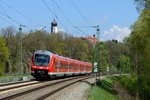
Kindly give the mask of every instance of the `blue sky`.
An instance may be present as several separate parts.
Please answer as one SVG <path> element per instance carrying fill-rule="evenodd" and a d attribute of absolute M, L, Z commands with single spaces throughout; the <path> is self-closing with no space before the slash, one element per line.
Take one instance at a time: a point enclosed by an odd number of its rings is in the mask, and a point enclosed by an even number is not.
<path fill-rule="evenodd" d="M 54 14 L 51 13 L 49 9 L 45 6 L 42 0 L 0 0 L 0 29 L 8 26 L 12 26 L 16 28 L 18 31 L 19 24 L 18 24 L 11 20 L 6 17 L 7 16 L 11 17 L 13 19 L 21 24 L 25 25 L 30 29 L 34 30 L 44 26 L 47 26 L 45 30 L 50 31 L 50 26 L 51 22 L 55 17 L 58 23 L 58 27 L 60 31 L 64 31 L 76 36 L 80 37 L 80 36 L 84 37 L 85 35 L 74 28 L 75 27 L 84 26 L 89 26 L 89 23 L 94 26 L 99 24 L 101 32 L 100 37 L 101 40 L 109 40 L 116 39 L 120 41 L 122 41 L 124 37 L 130 34 L 130 28 L 134 23 L 137 19 L 139 14 L 137 12 L 133 0 L 72 0 L 80 11 L 82 15 L 80 14 L 71 1 L 71 0 L 44 0 L 48 7 L 52 10 Z M 96 29 L 88 27 L 89 28 L 79 28 L 88 35 L 92 35 L 96 33 Z M 20 12 L 25 16 L 31 19 L 31 20 L 28 19 L 17 13 L 12 9 L 15 9 Z M 28 29 L 24 28 L 23 29 L 24 32 L 30 31 Z M 67 18 L 63 15 L 59 8 L 60 8 L 67 17 Z M 12 7 L 12 8 L 6 6 L 6 4 Z M 1 13 L 5 14 L 6 16 L 2 15 Z M 83 14 L 84 18 L 82 17 Z M 30 21 L 33 20 L 34 22 Z M 70 24 L 71 21 L 72 24 Z M 73 24 L 74 27 L 72 27 Z M 69 18 L 69 22 L 68 21 Z"/>

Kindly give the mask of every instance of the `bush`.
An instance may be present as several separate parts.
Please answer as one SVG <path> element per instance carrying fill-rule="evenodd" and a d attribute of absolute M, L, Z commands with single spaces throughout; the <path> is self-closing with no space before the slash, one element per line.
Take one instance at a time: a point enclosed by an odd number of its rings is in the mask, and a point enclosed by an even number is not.
<path fill-rule="evenodd" d="M 4 73 L 4 67 L 3 66 L 4 64 L 0 62 L 0 75 L 1 77 Z"/>
<path fill-rule="evenodd" d="M 137 82 L 136 84 L 137 80 L 135 76 L 130 76 L 126 77 L 128 76 L 123 76 L 122 78 L 121 76 L 119 80 L 124 89 L 128 90 L 131 95 L 135 95 L 137 90 Z"/>

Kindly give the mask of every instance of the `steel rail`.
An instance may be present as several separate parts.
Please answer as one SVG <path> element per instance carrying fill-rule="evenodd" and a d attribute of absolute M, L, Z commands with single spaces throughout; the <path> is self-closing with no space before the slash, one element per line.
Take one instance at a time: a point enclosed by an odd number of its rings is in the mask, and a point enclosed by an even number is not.
<path fill-rule="evenodd" d="M 26 94 L 28 94 L 35 91 L 39 90 L 43 88 L 45 88 L 49 86 L 51 86 L 64 82 L 72 80 L 83 77 L 86 77 L 84 76 L 79 76 L 77 77 L 66 79 L 52 83 L 48 84 L 38 87 L 28 90 L 15 94 L 5 97 L 1 98 L 0 99 L 4 100 L 8 100 L 16 98 L 20 96 L 22 96 Z"/>
<path fill-rule="evenodd" d="M 33 81 L 35 79 L 30 79 L 32 80 L 23 81 L 19 81 L 15 82 L 7 83 L 0 84 L 0 87 L 3 86 L 13 85 L 22 83 L 29 82 Z"/>
<path fill-rule="evenodd" d="M 43 83 L 41 82 L 35 82 L 37 83 L 33 83 L 21 84 L 18 83 L 18 86 L 7 87 L 2 89 L 0 89 L 0 92 L 3 92 L 9 90 L 18 88 L 27 86 L 31 85 Z M 32 82 L 32 81 L 31 80 L 31 82 Z M 26 82 L 25 81 L 25 83 L 26 83 Z M 14 85 L 14 84 L 13 83 L 13 85 Z"/>
<path fill-rule="evenodd" d="M 83 80 L 91 78 L 93 76 L 89 76 L 91 77 L 88 77 L 81 79 L 78 80 L 70 83 L 59 88 L 48 93 L 36 99 L 37 100 L 43 100 L 52 95 L 70 86 L 74 84 Z"/>

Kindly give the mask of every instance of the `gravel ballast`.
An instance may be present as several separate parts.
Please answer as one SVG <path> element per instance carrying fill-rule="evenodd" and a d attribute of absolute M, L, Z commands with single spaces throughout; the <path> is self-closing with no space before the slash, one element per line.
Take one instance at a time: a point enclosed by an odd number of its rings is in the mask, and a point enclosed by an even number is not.
<path fill-rule="evenodd" d="M 45 99 L 48 100 L 87 100 L 89 92 L 89 91 L 94 83 L 95 83 L 95 79 L 93 78 L 89 78 L 91 79 L 87 79 L 83 81 L 77 82 L 77 83 L 70 86 L 60 91 L 53 95 L 48 98 Z"/>

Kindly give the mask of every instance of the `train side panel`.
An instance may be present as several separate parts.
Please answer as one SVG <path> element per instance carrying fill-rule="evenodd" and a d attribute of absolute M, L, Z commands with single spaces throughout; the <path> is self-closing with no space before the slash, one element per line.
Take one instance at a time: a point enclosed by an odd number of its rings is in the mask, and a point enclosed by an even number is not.
<path fill-rule="evenodd" d="M 57 55 L 52 53 L 48 51 L 40 51 L 40 50 L 34 54 L 32 58 L 31 71 L 32 73 L 31 74 L 36 78 L 45 76 L 52 77 L 63 76 L 68 75 L 72 75 L 87 74 L 92 72 L 92 64 L 88 62 L 85 62 L 81 61 L 68 58 Z M 37 60 L 41 60 L 45 61 L 48 57 L 50 57 L 49 64 L 45 66 L 45 62 L 41 62 L 43 63 L 37 64 L 40 63 L 35 61 Z M 35 56 L 35 55 L 38 57 L 37 59 Z M 42 58 L 46 57 L 45 58 L 45 59 Z"/>

